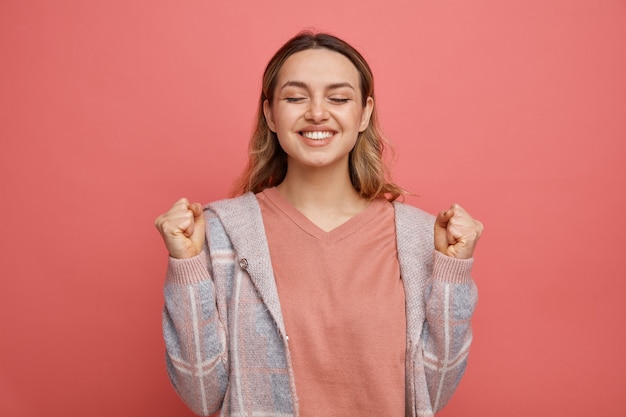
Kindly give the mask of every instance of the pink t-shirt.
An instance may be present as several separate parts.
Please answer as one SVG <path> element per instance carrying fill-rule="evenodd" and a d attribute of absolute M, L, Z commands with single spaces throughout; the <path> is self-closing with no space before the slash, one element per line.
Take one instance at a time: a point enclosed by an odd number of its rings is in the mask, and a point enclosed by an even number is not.
<path fill-rule="evenodd" d="M 354 415 L 405 416 L 405 366 L 406 332 L 405 296 L 400 276 L 396 245 L 394 211 L 392 204 L 383 199 L 375 199 L 365 210 L 331 231 L 325 233 L 294 207 L 273 187 L 257 194 L 263 218 L 282 311 L 287 332 L 301 416 L 339 416 Z"/>

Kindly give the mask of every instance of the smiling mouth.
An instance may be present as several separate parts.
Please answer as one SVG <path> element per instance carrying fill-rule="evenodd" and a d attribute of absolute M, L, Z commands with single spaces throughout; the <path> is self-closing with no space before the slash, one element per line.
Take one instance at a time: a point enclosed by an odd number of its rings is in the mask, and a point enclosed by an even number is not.
<path fill-rule="evenodd" d="M 328 131 L 303 131 L 299 133 L 306 138 L 314 140 L 323 140 L 328 138 L 334 135 L 334 132 Z"/>

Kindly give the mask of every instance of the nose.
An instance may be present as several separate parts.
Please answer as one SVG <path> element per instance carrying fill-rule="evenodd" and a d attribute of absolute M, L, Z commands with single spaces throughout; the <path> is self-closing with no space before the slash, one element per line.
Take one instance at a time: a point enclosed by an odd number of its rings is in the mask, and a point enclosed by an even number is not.
<path fill-rule="evenodd" d="M 309 103 L 309 105 L 305 114 L 306 119 L 315 123 L 319 123 L 325 121 L 329 117 L 325 102 L 323 98 L 312 98 Z"/>

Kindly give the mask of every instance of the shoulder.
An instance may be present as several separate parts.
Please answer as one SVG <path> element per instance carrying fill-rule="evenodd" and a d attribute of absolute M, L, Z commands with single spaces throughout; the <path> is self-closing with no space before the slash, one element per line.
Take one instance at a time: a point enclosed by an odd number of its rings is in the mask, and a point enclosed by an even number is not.
<path fill-rule="evenodd" d="M 207 220 L 217 219 L 225 225 L 233 223 L 245 223 L 251 221 L 258 221 L 261 215 L 259 205 L 255 195 L 250 192 L 234 198 L 219 200 L 207 204 L 203 209 Z"/>
<path fill-rule="evenodd" d="M 431 231 L 434 225 L 435 216 L 423 210 L 408 204 L 394 200 L 393 204 L 396 218 L 396 226 L 399 228 L 403 228 L 411 226 L 413 228 L 423 229 L 425 228 Z"/>
<path fill-rule="evenodd" d="M 261 220 L 261 214 L 258 202 L 254 193 L 250 192 L 237 197 L 215 201 L 208 204 L 204 207 L 205 216 L 207 220 L 219 221 L 228 229 L 230 225 L 245 224 L 252 222 L 257 222 Z"/>
<path fill-rule="evenodd" d="M 249 247 L 262 245 L 265 240 L 265 233 L 261 211 L 255 194 L 250 192 L 234 198 L 221 200 L 210 203 L 204 208 L 208 226 L 212 231 L 217 230 L 219 234 L 223 234 L 228 237 L 236 249 L 241 249 Z"/>
<path fill-rule="evenodd" d="M 398 258 L 400 262 L 401 273 L 407 289 L 407 294 L 422 294 L 425 283 L 431 274 L 433 262 L 434 240 L 434 226 L 435 216 L 419 208 L 400 202 L 393 202 L 395 213 L 395 220 Z"/>
<path fill-rule="evenodd" d="M 256 197 L 253 193 L 249 192 L 238 197 L 220 200 L 209 203 L 205 206 L 204 210 L 209 212 L 218 214 L 235 212 L 237 213 L 253 211 L 258 208 L 258 203 Z"/>
<path fill-rule="evenodd" d="M 428 264 L 432 259 L 432 251 L 434 247 L 434 226 L 435 216 L 419 208 L 400 202 L 393 202 L 395 213 L 395 218 L 396 236 L 398 248 L 398 253 L 401 260 L 411 259 L 414 260 L 419 259 Z"/>

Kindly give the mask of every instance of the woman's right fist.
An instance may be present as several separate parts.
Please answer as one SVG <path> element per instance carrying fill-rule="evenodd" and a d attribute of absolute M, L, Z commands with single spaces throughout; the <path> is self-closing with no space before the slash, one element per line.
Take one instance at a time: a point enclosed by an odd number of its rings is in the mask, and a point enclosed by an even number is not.
<path fill-rule="evenodd" d="M 167 212 L 157 217 L 155 221 L 155 225 L 164 240 L 167 249 L 171 257 L 179 259 L 190 258 L 199 254 L 202 249 L 205 237 L 205 224 L 202 207 L 199 203 L 189 203 L 188 199 L 182 198 L 175 203 Z"/>

